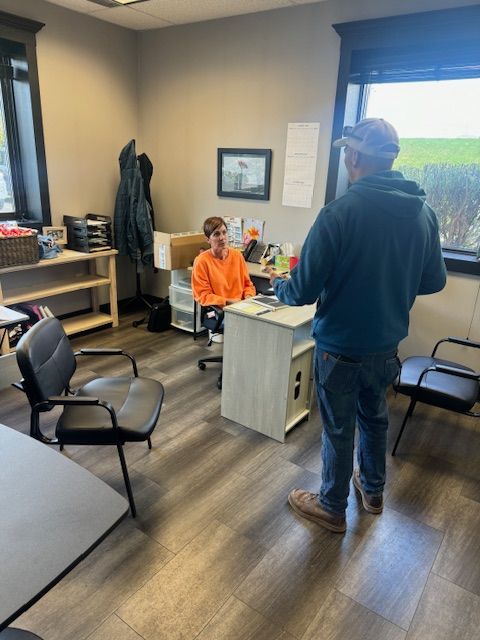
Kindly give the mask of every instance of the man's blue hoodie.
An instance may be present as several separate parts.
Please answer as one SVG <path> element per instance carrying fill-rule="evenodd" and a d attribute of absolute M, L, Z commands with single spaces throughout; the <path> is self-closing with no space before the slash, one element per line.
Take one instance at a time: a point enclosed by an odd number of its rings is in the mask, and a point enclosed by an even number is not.
<path fill-rule="evenodd" d="M 436 215 L 425 201 L 425 193 L 415 182 L 407 180 L 398 171 L 382 171 L 355 181 L 345 194 L 322 209 L 311 229 L 303 247 L 298 265 L 293 269 L 289 280 L 274 279 L 274 290 L 279 299 L 290 305 L 303 305 L 318 302 L 313 325 L 313 335 L 319 348 L 331 353 L 347 355 L 360 355 L 385 352 L 395 349 L 400 341 L 408 334 L 409 312 L 417 295 L 434 293 L 444 288 L 446 281 L 446 270 L 441 251 Z"/>

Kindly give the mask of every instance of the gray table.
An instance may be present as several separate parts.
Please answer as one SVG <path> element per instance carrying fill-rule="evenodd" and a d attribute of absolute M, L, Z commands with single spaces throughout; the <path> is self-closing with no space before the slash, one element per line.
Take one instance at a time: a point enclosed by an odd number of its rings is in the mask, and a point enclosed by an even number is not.
<path fill-rule="evenodd" d="M 129 505 L 124 498 L 101 480 L 53 449 L 4 425 L 0 426 L 0 640 L 25 640 L 39 637 L 31 633 L 6 627 L 38 600 L 98 545 L 127 514 Z"/>

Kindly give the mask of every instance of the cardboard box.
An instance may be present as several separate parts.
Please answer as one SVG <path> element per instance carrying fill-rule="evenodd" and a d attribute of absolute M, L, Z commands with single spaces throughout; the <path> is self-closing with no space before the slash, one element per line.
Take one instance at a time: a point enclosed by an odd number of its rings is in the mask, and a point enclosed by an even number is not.
<path fill-rule="evenodd" d="M 182 269 L 187 268 L 192 265 L 195 258 L 201 250 L 210 248 L 204 234 L 201 232 L 167 233 L 154 231 L 154 266 L 160 269 L 169 270 Z"/>

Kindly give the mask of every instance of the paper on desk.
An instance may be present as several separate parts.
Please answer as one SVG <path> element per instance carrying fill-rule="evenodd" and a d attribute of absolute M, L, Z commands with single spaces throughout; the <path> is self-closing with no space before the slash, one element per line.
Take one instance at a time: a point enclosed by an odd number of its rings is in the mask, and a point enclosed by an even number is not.
<path fill-rule="evenodd" d="M 310 208 L 312 201 L 316 170 L 319 127 L 319 123 L 288 123 L 285 166 L 284 183 L 282 202 L 283 206 L 292 206 Z"/>
<path fill-rule="evenodd" d="M 254 315 L 257 315 L 262 312 L 262 309 L 258 307 L 260 306 L 258 305 L 247 301 L 243 301 L 236 304 L 236 308 L 242 311 L 242 312 Z"/>

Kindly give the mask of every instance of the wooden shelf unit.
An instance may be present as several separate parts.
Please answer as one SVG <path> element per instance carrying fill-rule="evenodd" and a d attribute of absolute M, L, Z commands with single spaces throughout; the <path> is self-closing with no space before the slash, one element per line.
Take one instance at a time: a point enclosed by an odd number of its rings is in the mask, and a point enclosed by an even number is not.
<path fill-rule="evenodd" d="M 92 312 L 82 314 L 66 319 L 62 323 L 67 334 L 70 335 L 94 328 L 110 324 L 114 327 L 118 326 L 118 316 L 115 257 L 119 252 L 115 250 L 107 250 L 102 252 L 86 253 L 65 249 L 63 253 L 52 259 L 33 264 L 0 268 L 0 305 L 6 306 L 22 302 L 40 300 L 50 297 L 74 292 L 80 290 L 90 290 Z M 58 274 L 48 282 L 30 286 L 16 286 L 11 275 L 22 271 L 43 269 L 44 268 L 55 269 Z M 60 279 L 62 270 L 57 267 L 76 262 L 87 262 L 89 273 L 76 276 L 72 279 Z M 110 313 L 100 313 L 99 308 L 98 287 L 108 287 L 109 291 Z M 107 259 L 107 274 L 97 273 L 100 266 L 97 262 L 102 259 Z M 8 345 L 3 345 L 1 354 L 9 353 Z"/>

